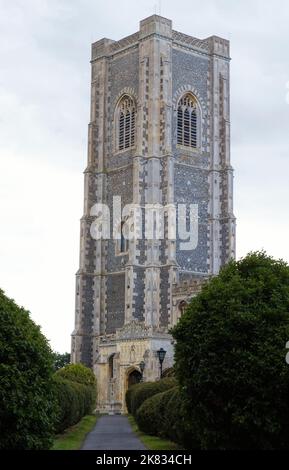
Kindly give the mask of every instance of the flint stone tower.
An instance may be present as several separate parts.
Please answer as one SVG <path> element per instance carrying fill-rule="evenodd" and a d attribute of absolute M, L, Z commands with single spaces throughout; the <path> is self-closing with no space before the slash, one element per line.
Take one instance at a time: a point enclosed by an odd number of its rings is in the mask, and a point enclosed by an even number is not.
<path fill-rule="evenodd" d="M 197 292 L 205 279 L 219 272 L 219 268 L 235 256 L 235 219 L 233 213 L 233 170 L 230 163 L 230 138 L 229 41 L 215 36 L 202 40 L 172 30 L 172 21 L 156 15 L 141 21 L 139 32 L 118 41 L 103 38 L 92 45 L 91 73 L 91 117 L 88 140 L 88 163 L 84 175 L 84 214 L 81 220 L 80 249 L 80 267 L 76 277 L 76 300 L 75 329 L 72 335 L 72 361 L 84 363 L 95 371 L 99 386 L 98 406 L 100 411 L 125 412 L 125 391 L 130 384 L 141 379 L 139 363 L 144 362 L 143 380 L 157 380 L 159 376 L 159 362 L 156 351 L 162 346 L 166 351 L 164 370 L 173 365 L 173 345 L 168 329 L 177 322 L 188 299 Z M 115 240 L 111 239 L 96 240 L 91 235 L 91 227 L 97 215 L 92 209 L 96 203 L 105 203 L 110 209 L 110 221 L 112 226 L 113 196 L 120 196 L 122 207 L 128 204 L 160 204 L 167 207 L 178 204 L 196 204 L 198 208 L 198 238 L 196 247 L 183 250 L 178 233 L 175 240 L 168 238 L 168 218 L 165 212 L 163 225 L 164 239 Z M 129 216 L 118 221 L 120 231 L 127 222 Z M 141 217 L 144 226 L 146 217 L 143 211 Z"/>

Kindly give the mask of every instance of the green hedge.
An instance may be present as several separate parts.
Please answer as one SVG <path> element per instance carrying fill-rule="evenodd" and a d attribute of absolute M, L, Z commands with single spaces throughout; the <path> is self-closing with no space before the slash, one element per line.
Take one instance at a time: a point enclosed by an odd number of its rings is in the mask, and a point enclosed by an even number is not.
<path fill-rule="evenodd" d="M 192 435 L 197 435 L 200 440 L 200 449 L 289 449 L 289 367 L 285 360 L 286 351 L 285 345 L 289 339 L 289 266 L 285 262 L 271 258 L 263 252 L 250 254 L 237 262 L 231 262 L 221 270 L 220 274 L 212 279 L 191 302 L 172 333 L 176 341 L 175 352 L 175 365 L 176 375 L 182 387 L 186 409 L 186 419 L 192 430 Z"/>
<path fill-rule="evenodd" d="M 39 327 L 31 320 L 29 312 L 17 306 L 14 301 L 5 296 L 4 292 L 0 288 L 0 434 L 0 450 L 40 450 L 49 449 L 53 442 L 54 431 L 61 432 L 66 428 L 78 422 L 84 415 L 89 413 L 94 409 L 96 401 L 96 382 L 93 372 L 89 369 L 82 365 L 68 365 L 53 375 L 53 366 L 54 358 L 47 339 L 43 336 Z"/>
<path fill-rule="evenodd" d="M 126 392 L 125 398 L 126 402 L 126 406 L 129 414 L 133 413 L 132 412 L 131 408 L 132 396 L 134 388 L 138 385 L 133 385 L 135 386 L 131 386 Z"/>
<path fill-rule="evenodd" d="M 55 402 L 53 392 L 53 356 L 47 340 L 43 335 L 39 327 L 31 320 L 29 312 L 17 306 L 14 301 L 5 296 L 4 292 L 0 288 L 0 431 L 0 450 L 39 450 L 51 448 L 53 440 L 53 425 L 55 417 Z"/>
<path fill-rule="evenodd" d="M 156 382 L 148 382 L 137 384 L 128 389 L 126 396 L 126 403 L 128 412 L 135 416 L 138 409 L 144 401 L 152 396 L 176 386 L 176 380 L 171 377 L 160 380 Z"/>
<path fill-rule="evenodd" d="M 75 424 L 84 416 L 92 412 L 95 407 L 96 399 L 96 382 L 95 377 L 92 371 L 86 367 L 80 364 L 71 364 L 59 370 L 54 375 L 54 384 L 55 394 L 57 398 L 57 404 L 58 416 L 55 428 L 57 433 L 63 432 L 66 428 Z"/>
<path fill-rule="evenodd" d="M 61 433 L 67 428 L 79 422 L 82 417 L 92 412 L 95 406 L 95 392 L 92 387 L 74 382 L 55 376 L 54 378 L 55 394 L 57 399 L 58 411 L 58 416 L 55 427 L 56 433 Z"/>
<path fill-rule="evenodd" d="M 136 421 L 141 431 L 153 435 L 160 435 L 162 431 L 163 426 L 163 422 L 165 411 L 166 406 L 169 399 L 171 395 L 173 389 L 169 389 L 164 392 L 158 393 L 145 400 L 139 408 L 136 413 Z"/>
<path fill-rule="evenodd" d="M 177 443 L 183 444 L 189 440 L 192 441 L 191 436 L 188 435 L 189 431 L 187 428 L 185 418 L 185 413 L 183 407 L 183 400 L 179 388 L 176 386 L 161 393 L 159 393 L 145 400 L 139 408 L 136 414 L 136 420 L 140 430 L 148 434 L 158 436 L 163 438 L 167 438 Z M 193 446 L 197 448 L 197 443 Z"/>
<path fill-rule="evenodd" d="M 82 364 L 69 364 L 64 367 L 58 369 L 55 375 L 64 379 L 79 383 L 85 385 L 96 387 L 96 379 L 94 374 L 92 370 Z"/>

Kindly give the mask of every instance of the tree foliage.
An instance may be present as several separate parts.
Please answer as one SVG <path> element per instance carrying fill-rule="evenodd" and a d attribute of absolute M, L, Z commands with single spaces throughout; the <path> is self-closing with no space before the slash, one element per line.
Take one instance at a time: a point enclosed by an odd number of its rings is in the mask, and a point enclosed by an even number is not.
<path fill-rule="evenodd" d="M 67 352 L 62 354 L 63 353 L 53 352 L 54 362 L 54 370 L 56 371 L 64 367 L 69 364 L 70 364 L 70 353 Z"/>
<path fill-rule="evenodd" d="M 187 419 L 191 432 L 192 440 L 197 439 L 202 449 L 224 449 L 239 448 L 272 449 L 289 447 L 289 367 L 285 361 L 285 345 L 289 338 L 289 267 L 285 262 L 272 259 L 263 252 L 251 253 L 245 258 L 237 262 L 232 262 L 220 271 L 219 275 L 211 280 L 198 296 L 194 298 L 172 333 L 176 341 L 176 375 L 182 387 Z"/>
<path fill-rule="evenodd" d="M 19 307 L 0 290 L 0 449 L 48 449 L 52 443 L 53 425 L 55 417 L 55 406 L 52 377 L 53 369 L 53 356 L 47 341 L 36 324 L 31 319 L 27 311 Z"/>

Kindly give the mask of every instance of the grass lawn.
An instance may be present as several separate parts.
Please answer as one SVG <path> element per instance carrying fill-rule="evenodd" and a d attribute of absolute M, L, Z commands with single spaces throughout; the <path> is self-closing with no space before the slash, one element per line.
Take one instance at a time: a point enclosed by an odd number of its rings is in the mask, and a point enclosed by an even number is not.
<path fill-rule="evenodd" d="M 172 450 L 181 449 L 177 444 L 165 439 L 160 438 L 155 436 L 148 435 L 139 430 L 139 429 L 132 415 L 128 415 L 128 419 L 134 432 L 139 438 L 148 450 Z"/>
<path fill-rule="evenodd" d="M 56 436 L 52 450 L 76 450 L 80 449 L 83 442 L 86 436 L 93 428 L 96 423 L 98 417 L 95 415 L 87 415 L 82 418 L 79 423 L 67 429 L 63 434 Z"/>

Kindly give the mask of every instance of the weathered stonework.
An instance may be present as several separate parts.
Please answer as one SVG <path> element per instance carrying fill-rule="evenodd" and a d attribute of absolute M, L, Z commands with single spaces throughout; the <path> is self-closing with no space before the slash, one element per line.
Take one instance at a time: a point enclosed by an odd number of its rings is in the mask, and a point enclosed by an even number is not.
<path fill-rule="evenodd" d="M 72 335 L 72 361 L 85 363 L 94 370 L 98 380 L 98 406 L 100 411 L 125 412 L 125 392 L 141 361 L 145 362 L 143 380 L 157 380 L 159 376 L 159 364 L 156 351 L 162 346 L 167 352 L 163 369 L 169 369 L 173 363 L 173 342 L 167 330 L 176 323 L 190 298 L 198 293 L 208 277 L 218 273 L 219 268 L 235 256 L 235 219 L 233 213 L 233 172 L 230 162 L 230 149 L 229 42 L 215 36 L 202 40 L 174 31 L 170 20 L 154 15 L 142 21 L 138 32 L 119 41 L 101 39 L 92 45 L 91 112 L 88 136 L 88 163 L 84 175 L 84 212 L 81 222 L 80 245 L 80 267 L 76 277 L 75 329 Z M 94 240 L 89 233 L 94 218 L 90 211 L 96 202 L 109 205 L 112 225 L 112 212 L 113 196 L 121 196 L 123 204 L 164 204 L 198 204 L 198 245 L 193 251 L 182 250 L 179 238 L 169 239 L 168 216 L 164 217 L 164 240 L 145 239 L 130 241 L 127 253 L 117 253 L 115 240 Z M 177 146 L 177 109 L 180 98 L 187 92 L 193 93 L 200 110 L 200 122 L 197 148 L 193 149 Z M 136 133 L 134 147 L 119 152 L 117 142 L 117 106 L 124 94 L 131 96 L 136 106 Z M 144 232 L 146 218 L 143 211 L 141 217 Z"/>

